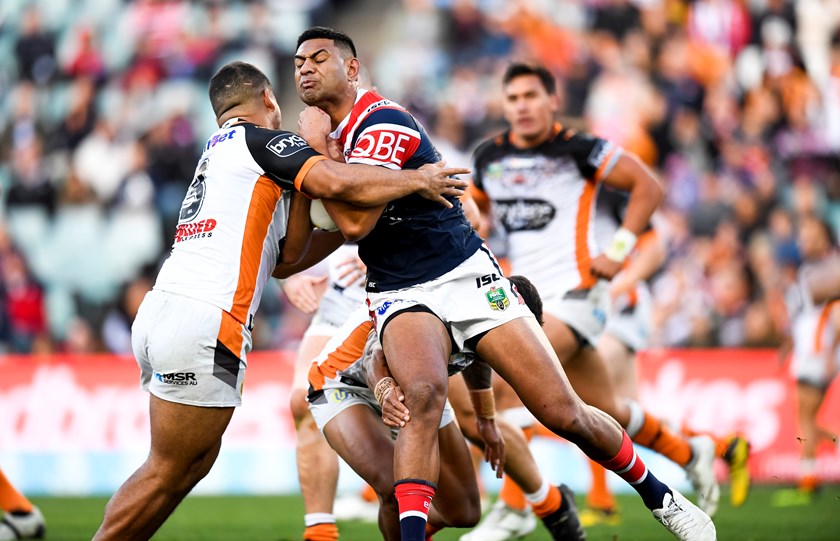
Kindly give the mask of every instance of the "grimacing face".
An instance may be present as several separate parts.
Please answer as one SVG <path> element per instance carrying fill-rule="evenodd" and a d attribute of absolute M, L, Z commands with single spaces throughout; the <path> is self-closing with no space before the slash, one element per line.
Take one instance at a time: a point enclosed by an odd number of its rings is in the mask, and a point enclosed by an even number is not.
<path fill-rule="evenodd" d="M 299 96 L 305 104 L 315 106 L 345 92 L 350 83 L 348 79 L 347 64 L 350 58 L 332 39 L 321 38 L 307 40 L 301 44 L 295 55 L 295 81 Z"/>
<path fill-rule="evenodd" d="M 512 131 L 515 136 L 526 141 L 534 141 L 547 137 L 551 132 L 554 121 L 554 115 L 557 110 L 558 102 L 557 97 L 548 93 L 537 75 L 519 75 L 505 85 L 504 90 L 503 110 L 505 118 L 509 123 Z"/>

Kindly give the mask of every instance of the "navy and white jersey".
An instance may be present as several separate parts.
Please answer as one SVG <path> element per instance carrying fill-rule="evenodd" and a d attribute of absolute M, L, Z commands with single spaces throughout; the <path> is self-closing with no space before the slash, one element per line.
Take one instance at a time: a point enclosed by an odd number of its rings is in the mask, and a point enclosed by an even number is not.
<path fill-rule="evenodd" d="M 388 203 L 373 230 L 359 242 L 359 255 L 368 267 L 367 291 L 374 292 L 396 290 L 432 280 L 455 268 L 475 252 L 482 242 L 467 220 L 457 198 L 449 198 L 454 208 L 448 208 L 418 195 L 411 195 Z M 403 107 L 371 91 L 359 89 L 353 109 L 330 136 L 342 143 L 346 162 L 377 165 L 394 169 L 415 169 L 441 159 L 422 125 Z"/>
<path fill-rule="evenodd" d="M 594 231 L 593 218 L 600 180 L 611 172 L 622 150 L 606 140 L 563 128 L 558 124 L 548 140 L 534 148 L 522 149 L 511 144 L 509 131 L 480 145 L 474 155 L 474 184 L 491 202 L 495 220 L 507 234 L 507 253 L 513 273 L 527 276 L 543 294 L 591 287 L 596 282 L 590 271 L 591 258 L 599 253 Z"/>

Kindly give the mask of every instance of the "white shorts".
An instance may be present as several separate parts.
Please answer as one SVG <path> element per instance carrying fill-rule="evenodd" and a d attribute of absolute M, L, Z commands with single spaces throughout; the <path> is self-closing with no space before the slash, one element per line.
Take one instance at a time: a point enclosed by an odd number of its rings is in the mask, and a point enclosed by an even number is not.
<path fill-rule="evenodd" d="M 343 325 L 350 315 L 365 300 L 346 295 L 333 284 L 331 283 L 327 288 L 320 300 L 318 308 L 313 316 L 309 326 L 303 336 L 324 336 L 331 337 Z"/>
<path fill-rule="evenodd" d="M 590 289 L 586 290 L 582 289 L 560 292 L 541 292 L 544 312 L 562 321 L 590 345 L 594 347 L 605 328 L 609 306 L 608 281 L 599 281 Z"/>
<path fill-rule="evenodd" d="M 797 382 L 803 383 L 821 389 L 826 389 L 830 384 L 834 375 L 840 372 L 840 352 L 830 350 L 830 346 L 833 335 L 830 325 L 820 325 L 821 310 L 816 310 L 800 316 L 796 319 L 793 329 L 794 349 L 791 367 L 791 373 Z M 828 363 L 834 363 L 834 374 L 828 375 Z"/>
<path fill-rule="evenodd" d="M 141 387 L 164 400 L 190 405 L 210 407 L 240 406 L 246 367 L 246 354 L 251 348 L 251 335 L 245 326 L 236 321 L 230 314 L 206 302 L 168 292 L 152 290 L 144 298 L 132 327 L 132 348 L 141 372 Z"/>
<path fill-rule="evenodd" d="M 649 288 L 646 283 L 639 283 L 636 288 L 635 302 L 630 304 L 629 295 L 621 296 L 613 306 L 606 325 L 605 332 L 611 335 L 633 352 L 640 351 L 648 347 L 651 332 L 652 320 L 652 300 Z"/>
<path fill-rule="evenodd" d="M 372 409 L 377 415 L 381 416 L 381 409 L 373 393 L 368 387 L 361 385 L 349 379 L 338 379 L 326 378 L 323 391 L 311 396 L 309 407 L 318 429 L 323 432 L 325 426 L 339 414 L 348 408 L 355 405 L 364 405 Z M 454 421 L 454 413 L 447 399 L 444 407 L 439 427 L 442 428 Z M 391 434 L 395 437 L 399 429 L 393 428 Z"/>
<path fill-rule="evenodd" d="M 383 330 L 393 316 L 407 310 L 415 310 L 422 306 L 442 320 L 448 328 L 455 343 L 455 350 L 470 351 L 464 344 L 467 340 L 515 319 L 526 317 L 534 317 L 525 303 L 511 288 L 511 283 L 503 275 L 489 250 L 483 247 L 456 268 L 436 279 L 403 289 L 376 293 L 368 293 L 368 302 L 381 340 Z"/>

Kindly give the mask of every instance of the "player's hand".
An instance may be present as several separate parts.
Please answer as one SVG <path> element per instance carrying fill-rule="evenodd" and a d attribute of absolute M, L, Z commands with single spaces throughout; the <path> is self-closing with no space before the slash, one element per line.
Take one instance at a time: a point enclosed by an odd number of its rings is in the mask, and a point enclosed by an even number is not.
<path fill-rule="evenodd" d="M 601 254 L 591 261 L 590 273 L 595 277 L 610 280 L 621 270 L 623 263 L 614 261 L 606 257 L 606 254 Z"/>
<path fill-rule="evenodd" d="M 341 272 L 338 277 L 338 283 L 346 287 L 357 283 L 363 285 L 365 281 L 367 268 L 360 258 L 358 256 L 348 258 L 337 265 L 337 269 Z"/>
<path fill-rule="evenodd" d="M 315 312 L 318 308 L 320 299 L 326 289 L 327 281 L 327 276 L 313 276 L 302 274 L 297 274 L 287 279 L 283 284 L 282 288 L 290 303 L 297 308 L 307 314 Z"/>
<path fill-rule="evenodd" d="M 464 168 L 447 168 L 444 161 L 433 164 L 427 164 L 416 170 L 418 185 L 417 194 L 427 199 L 438 202 L 449 209 L 454 205 L 443 196 L 461 197 L 468 186 L 468 181 L 454 178 L 450 178 L 454 175 L 465 174 L 470 174 L 470 169 Z"/>
<path fill-rule="evenodd" d="M 623 272 L 619 272 L 610 282 L 609 288 L 608 290 L 611 301 L 614 303 L 624 295 L 630 294 L 635 287 L 633 281 L 627 278 L 627 273 Z"/>
<path fill-rule="evenodd" d="M 496 478 L 502 478 L 505 460 L 505 444 L 502 436 L 498 429 L 494 419 L 488 419 L 480 417 L 476 417 L 478 431 L 481 438 L 485 444 L 484 457 L 491 467 L 496 473 Z"/>
<path fill-rule="evenodd" d="M 404 394 L 399 386 L 394 384 L 391 389 L 387 391 L 383 394 L 381 403 L 383 423 L 388 426 L 397 428 L 404 427 L 406 423 L 410 421 L 410 416 L 409 411 L 404 403 L 405 398 Z"/>
<path fill-rule="evenodd" d="M 342 145 L 339 140 L 328 137 L 327 140 L 327 145 L 328 155 L 331 160 L 338 162 L 345 163 L 345 157 Z"/>
<path fill-rule="evenodd" d="M 331 120 L 328 114 L 319 108 L 314 106 L 308 106 L 300 113 L 298 121 L 298 134 L 313 147 L 317 145 L 325 143 L 331 131 Z"/>

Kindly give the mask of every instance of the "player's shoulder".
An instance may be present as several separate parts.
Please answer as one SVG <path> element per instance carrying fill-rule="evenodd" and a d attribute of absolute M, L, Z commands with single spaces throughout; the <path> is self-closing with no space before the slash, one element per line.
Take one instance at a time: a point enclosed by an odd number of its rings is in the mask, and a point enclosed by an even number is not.
<path fill-rule="evenodd" d="M 476 162 L 486 159 L 489 159 L 496 155 L 504 153 L 508 147 L 509 135 L 509 131 L 505 132 L 486 139 L 478 145 L 474 151 L 473 155 Z"/>

